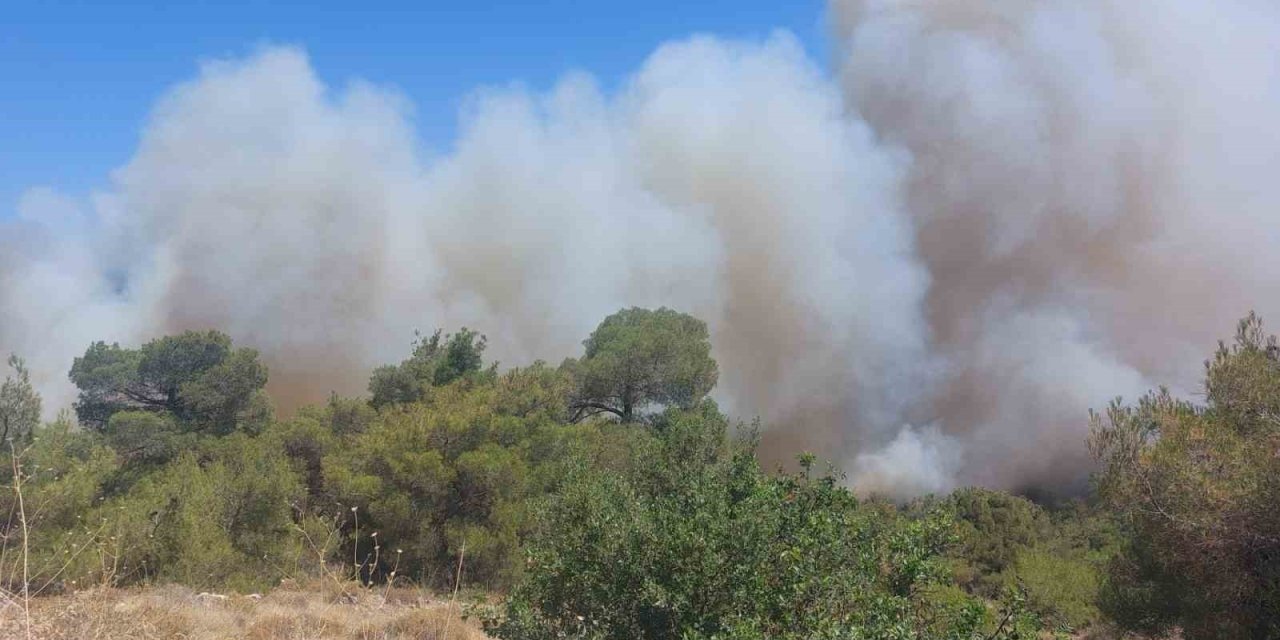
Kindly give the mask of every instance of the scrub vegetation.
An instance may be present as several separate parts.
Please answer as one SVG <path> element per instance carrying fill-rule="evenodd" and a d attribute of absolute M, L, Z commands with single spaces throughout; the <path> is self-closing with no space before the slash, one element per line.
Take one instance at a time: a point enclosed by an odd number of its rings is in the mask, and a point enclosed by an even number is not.
<path fill-rule="evenodd" d="M 836 638 L 965 639 L 1088 637 L 1280 638 L 1280 347 L 1252 314 L 1207 362 L 1203 398 L 1191 403 L 1159 389 L 1129 405 L 1119 400 L 1093 416 L 1089 446 L 1099 464 L 1088 496 L 1045 501 L 977 487 L 900 503 L 861 493 L 821 457 L 801 451 L 792 470 L 765 468 L 756 455 L 762 424 L 733 422 L 709 397 L 719 375 L 705 323 L 675 310 L 631 308 L 604 319 L 577 358 L 505 370 L 485 360 L 486 337 L 468 328 L 418 339 L 405 360 L 373 371 L 366 397 L 335 397 L 286 417 L 276 416 L 264 390 L 269 373 L 256 352 L 215 331 L 160 337 L 137 348 L 95 342 L 69 368 L 80 395 L 73 411 L 42 425 L 41 404 L 21 359 L 13 357 L 0 390 L 0 427 L 5 435 L 0 494 L 0 630 L 7 637 L 479 638 L 482 634 L 511 640 Z"/>

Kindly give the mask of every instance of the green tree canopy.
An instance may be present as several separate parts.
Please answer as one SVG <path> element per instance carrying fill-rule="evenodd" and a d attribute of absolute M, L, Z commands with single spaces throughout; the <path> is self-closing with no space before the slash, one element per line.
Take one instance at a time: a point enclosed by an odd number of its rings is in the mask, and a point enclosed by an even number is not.
<path fill-rule="evenodd" d="M 0 386 L 0 444 L 9 439 L 22 439 L 31 434 L 39 424 L 41 412 L 41 398 L 31 384 L 28 371 L 23 361 L 15 355 L 11 355 L 8 362 L 14 373 L 6 378 Z"/>
<path fill-rule="evenodd" d="M 430 387 L 446 385 L 453 381 L 464 377 L 477 375 L 483 367 L 483 355 L 487 342 L 486 337 L 465 327 L 455 334 L 443 335 L 439 329 L 428 339 L 416 339 L 411 357 L 398 364 L 380 367 L 373 372 L 369 384 L 370 404 L 377 408 L 395 404 L 415 402 L 422 399 Z"/>
<path fill-rule="evenodd" d="M 1103 466 L 1097 480 L 1100 495 L 1120 516 L 1130 535 L 1127 548 L 1113 561 L 1105 605 L 1111 615 L 1128 628 L 1154 633 L 1177 626 L 1187 638 L 1280 638 L 1280 514 L 1275 507 L 1280 501 L 1280 354 L 1275 337 L 1267 337 L 1257 316 L 1251 315 L 1240 323 L 1234 345 L 1221 344 L 1214 358 L 1206 364 L 1206 404 L 1197 405 L 1175 399 L 1166 391 L 1150 394 L 1133 407 L 1114 402 L 1105 416 L 1094 415 L 1090 446 Z"/>
<path fill-rule="evenodd" d="M 1012 565 L 1018 552 L 1036 545 L 1044 536 L 1050 524 L 1042 509 L 1027 499 L 1001 492 L 977 488 L 964 488 L 953 493 L 948 501 L 959 522 L 960 544 L 956 554 L 971 566 L 973 587 L 986 595 L 993 595 L 999 592 L 999 584 L 989 580 Z"/>
<path fill-rule="evenodd" d="M 467 582 L 489 586 L 505 586 L 519 570 L 520 538 L 528 519 L 528 505 L 561 479 L 560 467 L 570 448 L 584 440 L 598 425 L 564 423 L 565 374 L 540 362 L 531 366 L 469 383 L 437 387 L 423 400 L 384 407 L 363 429 L 343 436 L 339 445 L 328 445 L 320 470 L 326 489 L 345 508 L 355 507 L 360 528 L 380 532 L 377 541 L 353 536 L 352 543 L 364 553 L 376 542 L 393 544 L 402 552 L 395 557 L 382 556 L 383 562 L 401 561 L 401 574 L 444 583 L 465 548 Z M 376 566 L 373 572 L 387 572 L 391 566 Z"/>
<path fill-rule="evenodd" d="M 83 356 L 75 359 L 69 376 L 80 392 L 75 408 L 81 424 L 99 431 L 106 431 L 112 416 L 121 411 L 138 411 L 162 414 L 172 418 L 186 430 L 225 435 L 237 429 L 258 430 L 269 420 L 269 407 L 263 389 L 267 381 L 267 368 L 260 361 L 257 352 L 251 349 L 233 349 L 230 337 L 216 331 L 190 332 L 149 341 L 138 350 L 100 342 L 91 345 Z"/>
<path fill-rule="evenodd" d="M 584 343 L 585 353 L 580 360 L 567 362 L 577 381 L 577 389 L 571 403 L 574 421 L 605 413 L 612 414 L 623 422 L 633 422 L 643 410 L 655 405 L 687 408 L 697 405 L 714 387 L 718 378 L 718 368 L 712 356 L 708 331 L 705 323 L 691 316 L 664 307 L 656 310 L 637 308 L 624 309 L 606 318 Z"/>

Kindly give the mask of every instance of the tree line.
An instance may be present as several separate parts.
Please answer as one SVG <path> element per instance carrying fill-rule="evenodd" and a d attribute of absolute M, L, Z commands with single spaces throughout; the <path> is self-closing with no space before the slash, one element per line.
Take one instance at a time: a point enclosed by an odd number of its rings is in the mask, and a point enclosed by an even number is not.
<path fill-rule="evenodd" d="M 137 348 L 96 342 L 71 364 L 69 376 L 79 392 L 73 411 L 41 425 L 41 401 L 20 358 L 0 387 L 0 431 L 5 439 L 0 506 L 10 516 L 0 524 L 0 588 L 45 593 L 102 585 L 178 583 L 197 588 L 258 590 L 288 578 L 326 576 L 364 586 L 405 580 L 446 589 L 458 582 L 502 597 L 475 610 L 496 637 L 524 640 L 560 638 L 1029 638 L 1072 634 L 1280 638 L 1280 351 L 1253 314 L 1206 364 L 1204 400 L 1192 404 L 1160 389 L 1130 405 L 1118 401 L 1091 419 L 1090 448 L 1099 463 L 1090 496 L 1046 505 L 1000 491 L 971 488 L 903 503 L 856 496 L 836 471 L 811 454 L 801 454 L 796 471 L 764 469 L 755 456 L 761 424 L 734 424 L 708 397 L 719 376 L 705 323 L 674 310 L 631 308 L 604 318 L 576 358 L 505 370 L 485 360 L 486 337 L 469 329 L 418 337 L 405 360 L 373 370 L 365 397 L 338 397 L 278 418 L 265 392 L 269 372 L 256 353 L 215 330 L 160 337 Z"/>

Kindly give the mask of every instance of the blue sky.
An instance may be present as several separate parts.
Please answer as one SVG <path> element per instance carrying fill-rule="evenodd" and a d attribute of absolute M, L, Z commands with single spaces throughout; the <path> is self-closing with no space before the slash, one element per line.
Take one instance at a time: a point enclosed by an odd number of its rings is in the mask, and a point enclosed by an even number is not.
<path fill-rule="evenodd" d="M 535 88 L 547 87 L 568 70 L 591 71 L 608 89 L 630 74 L 659 43 L 698 33 L 758 39 L 779 28 L 794 32 L 819 62 L 827 56 L 822 0 L 663 0 L 596 2 L 561 0 L 526 2 L 485 0 L 396 2 L 264 2 L 248 0 L 176 2 L 36 1 L 12 3 L 0 25 L 0 219 L 11 215 L 19 195 L 30 186 L 46 186 L 78 196 L 107 185 L 110 170 L 130 158 L 151 106 L 167 87 L 193 76 L 201 59 L 246 55 L 265 43 L 304 46 L 323 80 L 337 86 L 355 77 L 398 88 L 413 101 L 416 125 L 425 145 L 437 149 L 450 144 L 460 101 L 478 87 L 520 82 Z"/>

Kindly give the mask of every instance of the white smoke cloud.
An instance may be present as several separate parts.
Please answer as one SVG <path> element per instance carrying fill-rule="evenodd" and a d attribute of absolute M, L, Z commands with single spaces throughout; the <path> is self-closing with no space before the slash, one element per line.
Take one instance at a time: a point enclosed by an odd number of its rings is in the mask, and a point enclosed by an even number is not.
<path fill-rule="evenodd" d="M 946 360 L 947 373 L 929 417 L 962 443 L 966 454 L 955 481 L 1009 487 L 1080 480 L 1089 468 L 1083 446 L 1085 408 L 1162 383 L 1186 394 L 1196 390 L 1201 358 L 1251 307 L 1272 318 L 1280 316 L 1280 300 L 1265 293 L 1280 277 L 1280 229 L 1280 126 L 1280 11 L 1274 3 L 1244 0 L 1210 3 L 1175 0 L 1136 3 L 1119 0 L 836 0 L 831 7 L 843 47 L 839 71 L 850 111 L 864 117 L 883 142 L 904 146 L 914 159 L 904 194 L 920 254 L 934 280 L 926 303 L 934 354 Z"/>
<path fill-rule="evenodd" d="M 909 426 L 903 427 L 893 439 L 885 445 L 856 455 L 850 464 L 855 473 L 850 478 L 854 487 L 864 490 L 881 492 L 896 496 L 910 496 L 944 493 L 954 488 L 962 461 L 963 443 L 941 432 L 935 424 L 919 429 Z"/>
<path fill-rule="evenodd" d="M 766 447 L 783 457 L 803 448 L 840 459 L 860 487 L 906 495 L 975 483 L 1006 487 L 1077 481 L 1085 474 L 1085 410 L 1163 382 L 1190 391 L 1206 348 L 1249 308 L 1280 318 L 1271 289 L 1279 276 L 1280 160 L 1280 11 L 1263 2 L 1231 0 L 1209 6 L 1186 1 L 835 0 L 831 9 L 840 49 L 838 78 L 827 77 L 787 33 L 749 44 L 702 37 L 664 45 L 612 96 L 585 75 L 571 74 L 546 93 L 504 88 L 479 91 L 465 109 L 454 150 L 434 160 L 420 157 L 408 102 L 394 90 L 357 83 L 337 91 L 320 83 L 301 50 L 281 47 L 207 65 L 159 102 L 129 163 L 114 173 L 109 190 L 81 203 L 44 188 L 28 192 L 15 219 L 0 224 L 0 347 L 28 357 L 50 409 L 70 403 L 65 370 L 92 339 L 138 343 L 167 331 L 215 326 L 262 350 L 272 368 L 272 393 L 286 405 L 362 389 L 369 368 L 404 357 L 414 329 L 472 327 L 488 334 L 493 355 L 510 364 L 572 356 L 599 319 L 624 305 L 673 306 L 708 320 L 723 374 L 719 396 L 737 416 L 767 418 Z"/>
<path fill-rule="evenodd" d="M 0 341 L 25 353 L 44 336 L 48 312 L 20 305 L 43 278 L 39 269 L 76 266 L 74 288 L 56 284 L 81 324 L 49 352 L 29 353 L 34 365 L 53 374 L 41 388 L 64 403 L 70 390 L 56 377 L 92 338 L 135 343 L 168 330 L 216 327 L 262 350 L 272 365 L 275 397 L 294 401 L 320 398 L 329 389 L 359 392 L 370 367 L 404 356 L 414 328 L 471 326 L 487 333 L 495 356 L 511 363 L 571 356 L 600 318 L 625 305 L 671 305 L 709 320 L 725 374 L 723 397 L 736 411 L 778 419 L 809 414 L 819 443 L 845 447 L 847 419 L 877 426 L 899 420 L 927 353 L 920 307 L 927 285 L 897 200 L 904 159 L 877 146 L 867 126 L 845 115 L 839 89 L 805 55 L 793 37 L 781 33 L 760 44 L 738 44 L 701 37 L 659 48 L 618 96 L 605 96 L 587 76 L 571 75 L 546 94 L 501 89 L 479 93 L 465 116 L 454 152 L 431 163 L 417 157 L 403 99 L 388 90 L 358 84 L 336 93 L 319 83 L 302 51 L 270 48 L 247 59 L 206 64 L 197 78 L 170 91 L 156 109 L 133 159 L 113 176 L 114 188 L 89 210 L 91 233 L 64 240 L 75 261 L 53 255 L 5 269 L 13 283 Z M 58 237 L 51 216 L 70 205 L 49 194 L 40 232 Z"/>

